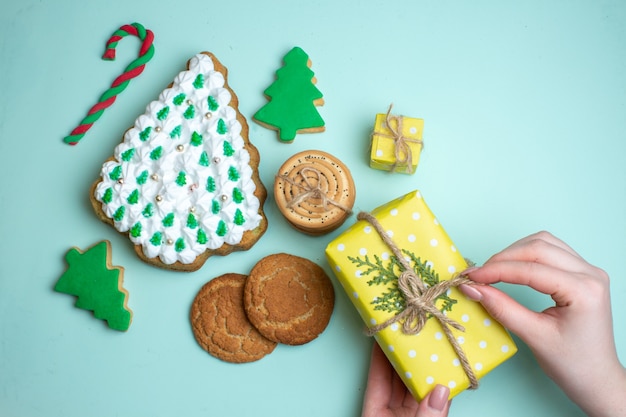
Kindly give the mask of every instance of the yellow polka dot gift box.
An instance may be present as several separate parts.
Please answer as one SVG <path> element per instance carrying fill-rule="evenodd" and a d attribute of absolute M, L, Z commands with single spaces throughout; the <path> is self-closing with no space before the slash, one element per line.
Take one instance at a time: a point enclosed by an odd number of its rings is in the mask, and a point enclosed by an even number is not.
<path fill-rule="evenodd" d="M 424 125 L 424 119 L 392 115 L 391 113 L 392 105 L 386 114 L 377 114 L 371 139 L 370 162 L 370 167 L 375 169 L 410 174 L 414 173 L 418 165 L 423 144 L 422 138 Z"/>
<path fill-rule="evenodd" d="M 456 287 L 467 279 L 458 275 L 467 267 L 467 263 L 427 205 L 419 191 L 413 191 L 382 206 L 369 213 L 360 213 L 357 222 L 327 245 L 326 255 L 333 271 L 366 324 L 369 333 L 373 335 L 414 397 L 420 400 L 438 383 L 450 387 L 450 398 L 469 388 L 476 388 L 479 379 L 512 356 L 518 350 L 507 331 L 486 312 L 480 304 L 465 297 Z"/>

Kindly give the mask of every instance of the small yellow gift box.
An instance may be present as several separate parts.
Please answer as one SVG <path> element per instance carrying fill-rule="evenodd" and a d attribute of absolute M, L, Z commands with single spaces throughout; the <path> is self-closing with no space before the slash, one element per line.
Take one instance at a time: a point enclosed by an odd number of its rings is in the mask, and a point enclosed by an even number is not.
<path fill-rule="evenodd" d="M 326 255 L 333 271 L 368 327 L 400 376 L 415 398 L 421 400 L 437 384 L 447 385 L 451 390 L 450 399 L 467 388 L 474 388 L 475 382 L 514 354 L 517 348 L 507 331 L 486 312 L 480 304 L 465 297 L 452 283 L 465 278 L 457 275 L 467 267 L 467 263 L 423 200 L 419 191 L 414 191 L 377 208 L 368 215 L 359 215 L 361 219 L 331 242 L 326 249 Z M 423 323 L 417 334 L 409 334 L 405 328 L 415 325 L 419 320 L 414 318 L 396 321 L 408 308 L 407 296 L 403 293 L 405 276 L 406 270 L 420 281 L 418 286 L 426 293 L 443 285 L 449 286 L 429 305 L 431 309 L 422 315 Z"/>
<path fill-rule="evenodd" d="M 424 125 L 423 119 L 391 115 L 391 106 L 386 114 L 377 114 L 372 135 L 370 157 L 370 167 L 376 169 L 409 174 L 415 173 L 423 146 L 422 136 Z"/>

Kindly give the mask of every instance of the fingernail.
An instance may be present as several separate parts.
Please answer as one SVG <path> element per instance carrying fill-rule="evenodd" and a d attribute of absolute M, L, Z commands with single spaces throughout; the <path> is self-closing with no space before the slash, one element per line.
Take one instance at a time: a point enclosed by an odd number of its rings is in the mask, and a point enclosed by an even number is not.
<path fill-rule="evenodd" d="M 468 275 L 473 272 L 479 269 L 479 267 L 477 266 L 471 266 L 473 267 L 469 267 L 464 270 L 458 275 L 463 276 L 464 276 Z"/>
<path fill-rule="evenodd" d="M 474 286 L 467 284 L 462 284 L 458 286 L 459 289 L 465 296 L 474 301 L 479 301 L 482 299 L 482 295 Z"/>
<path fill-rule="evenodd" d="M 450 392 L 449 388 L 443 385 L 438 384 L 431 392 L 428 401 L 428 406 L 432 409 L 439 411 L 441 411 L 445 408 Z"/>

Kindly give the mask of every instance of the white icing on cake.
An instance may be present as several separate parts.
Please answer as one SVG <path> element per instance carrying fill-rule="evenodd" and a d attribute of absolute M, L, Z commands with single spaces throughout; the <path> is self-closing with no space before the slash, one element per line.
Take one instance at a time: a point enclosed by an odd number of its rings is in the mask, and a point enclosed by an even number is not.
<path fill-rule="evenodd" d="M 179 262 L 189 264 L 208 249 L 213 250 L 225 244 L 235 245 L 240 242 L 245 231 L 255 229 L 261 223 L 260 202 L 254 195 L 256 186 L 252 178 L 253 171 L 249 164 L 250 156 L 244 145 L 236 110 L 229 106 L 231 94 L 225 87 L 224 75 L 215 70 L 210 56 L 199 54 L 191 59 L 189 69 L 180 73 L 175 79 L 172 86 L 161 93 L 158 100 L 150 103 L 145 113 L 136 119 L 134 127 L 127 131 L 121 144 L 116 147 L 113 161 L 104 162 L 101 172 L 101 180 L 96 187 L 95 195 L 107 217 L 113 219 L 115 228 L 121 232 L 128 232 L 132 242 L 142 246 L 144 254 L 149 258 L 159 257 L 164 264 Z"/>

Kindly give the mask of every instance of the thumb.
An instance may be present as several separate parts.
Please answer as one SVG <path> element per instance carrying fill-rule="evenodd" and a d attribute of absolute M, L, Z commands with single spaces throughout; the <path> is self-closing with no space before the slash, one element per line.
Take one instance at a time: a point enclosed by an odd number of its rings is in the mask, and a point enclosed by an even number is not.
<path fill-rule="evenodd" d="M 448 414 L 451 402 L 448 398 L 450 393 L 449 387 L 437 384 L 432 391 L 428 393 L 420 403 L 417 411 L 417 417 L 446 417 Z"/>
<path fill-rule="evenodd" d="M 479 301 L 488 313 L 496 320 L 527 343 L 533 339 L 537 330 L 536 326 L 529 326 L 529 323 L 540 323 L 544 318 L 541 314 L 530 310 L 520 304 L 504 292 L 494 287 L 487 285 L 464 285 L 459 286 L 459 290 L 464 293 L 467 297 L 475 301 Z"/>

